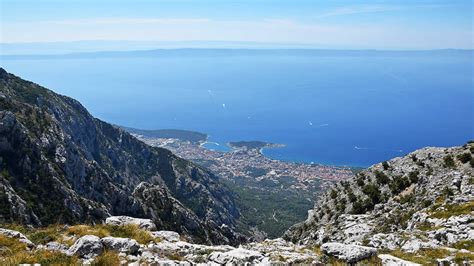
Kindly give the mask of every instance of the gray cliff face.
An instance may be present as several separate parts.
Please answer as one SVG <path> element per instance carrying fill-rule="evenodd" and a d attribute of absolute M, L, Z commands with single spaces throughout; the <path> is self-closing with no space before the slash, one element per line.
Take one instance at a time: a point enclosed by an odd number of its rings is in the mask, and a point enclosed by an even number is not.
<path fill-rule="evenodd" d="M 361 172 L 354 179 L 340 182 L 327 191 L 316 203 L 314 209 L 310 211 L 307 220 L 290 228 L 285 234 L 286 239 L 300 243 L 321 245 L 326 242 L 366 245 L 382 249 L 391 250 L 400 249 L 405 252 L 415 252 L 419 249 L 445 247 L 470 249 L 464 246 L 474 241 L 474 231 L 472 226 L 474 209 L 474 143 L 470 142 L 462 147 L 442 148 L 424 148 L 408 155 L 375 165 Z"/>
<path fill-rule="evenodd" d="M 152 217 L 159 226 L 179 232 L 195 241 L 210 243 L 238 243 L 237 236 L 231 232 L 239 215 L 232 193 L 218 181 L 217 177 L 206 170 L 174 155 L 169 150 L 147 146 L 123 130 L 92 117 L 80 103 L 73 99 L 56 94 L 38 85 L 21 79 L 0 68 L 0 223 L 16 222 L 38 226 L 57 223 L 99 222 L 112 215 L 127 215 L 137 217 Z M 225 230 L 220 229 L 222 224 L 226 225 Z"/>

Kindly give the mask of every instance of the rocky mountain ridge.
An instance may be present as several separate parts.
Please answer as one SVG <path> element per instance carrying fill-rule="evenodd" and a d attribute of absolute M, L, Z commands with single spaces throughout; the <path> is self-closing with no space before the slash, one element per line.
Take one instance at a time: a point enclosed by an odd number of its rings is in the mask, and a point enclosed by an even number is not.
<path fill-rule="evenodd" d="M 284 238 L 304 245 L 321 245 L 328 242 L 362 245 L 388 251 L 422 256 L 431 257 L 433 263 L 441 257 L 451 262 L 460 252 L 472 260 L 474 252 L 474 143 L 472 141 L 461 147 L 441 148 L 428 147 L 413 152 L 408 155 L 377 164 L 359 173 L 356 178 L 339 182 L 318 199 L 305 222 L 295 225 L 285 233 Z"/>
<path fill-rule="evenodd" d="M 239 214 L 231 192 L 219 182 L 218 178 L 204 168 L 177 157 L 167 150 L 148 146 L 121 129 L 92 117 L 80 103 L 68 97 L 59 95 L 36 84 L 21 79 L 0 68 L 0 223 L 17 223 L 38 226 L 53 224 L 99 223 L 111 215 L 125 215 L 150 218 L 161 228 L 173 229 L 197 242 L 234 244 L 241 241 L 232 229 Z"/>

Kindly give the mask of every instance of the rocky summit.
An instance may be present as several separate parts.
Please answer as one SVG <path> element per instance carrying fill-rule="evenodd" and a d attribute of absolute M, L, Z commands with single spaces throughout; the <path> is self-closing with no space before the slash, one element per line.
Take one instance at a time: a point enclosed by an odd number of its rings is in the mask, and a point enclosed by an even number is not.
<path fill-rule="evenodd" d="M 121 129 L 95 118 L 76 100 L 58 94 L 8 73 L 0 68 L 0 223 L 15 223 L 34 226 L 44 226 L 55 224 L 99 223 L 114 215 L 124 215 L 152 219 L 158 228 L 173 230 L 195 242 L 221 244 L 235 244 L 240 242 L 239 235 L 234 232 L 235 222 L 239 215 L 232 193 L 218 181 L 217 177 L 205 169 L 176 156 L 166 149 L 150 147 Z"/>

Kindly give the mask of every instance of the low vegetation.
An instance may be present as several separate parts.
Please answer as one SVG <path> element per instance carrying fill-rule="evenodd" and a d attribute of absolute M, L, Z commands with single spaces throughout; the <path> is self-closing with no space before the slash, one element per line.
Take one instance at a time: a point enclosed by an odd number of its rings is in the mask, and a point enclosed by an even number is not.
<path fill-rule="evenodd" d="M 32 264 L 36 263 L 43 265 L 73 265 L 78 264 L 78 258 L 74 256 L 68 256 L 62 253 L 44 250 L 37 250 L 33 252 L 27 251 L 25 244 L 20 242 L 16 239 L 7 237 L 0 235 L 0 265 L 7 265 Z"/>
<path fill-rule="evenodd" d="M 113 251 L 106 251 L 94 259 L 93 263 L 92 261 L 92 266 L 103 266 L 116 265 L 120 265 L 120 261 L 119 257 L 117 253 Z"/>
<path fill-rule="evenodd" d="M 448 218 L 452 216 L 457 216 L 465 214 L 471 214 L 474 210 L 474 201 L 470 201 L 470 202 L 462 204 L 446 204 L 441 206 L 437 205 L 434 205 L 430 212 L 430 217 L 433 218 Z"/>
<path fill-rule="evenodd" d="M 445 258 L 451 254 L 448 250 L 440 248 L 438 249 L 421 249 L 419 250 L 415 253 L 407 253 L 400 250 L 395 250 L 390 252 L 390 254 L 396 257 L 406 260 L 424 265 L 437 265 L 437 259 Z"/>
<path fill-rule="evenodd" d="M 87 235 L 94 235 L 102 238 L 107 236 L 129 238 L 135 239 L 138 243 L 147 244 L 151 241 L 161 241 L 158 239 L 153 238 L 149 232 L 141 229 L 136 225 L 129 224 L 131 225 L 118 226 L 102 224 L 94 225 L 75 225 L 71 226 L 59 225 L 52 225 L 42 228 L 29 229 L 15 224 L 8 224 L 0 226 L 21 232 L 27 236 L 34 244 L 45 244 L 52 241 L 55 241 L 69 246 L 73 244 L 75 238 L 78 238 Z"/>
<path fill-rule="evenodd" d="M 454 168 L 455 166 L 455 162 L 452 156 L 450 155 L 446 155 L 448 156 L 445 156 L 443 160 L 444 162 L 444 166 L 447 168 Z"/>

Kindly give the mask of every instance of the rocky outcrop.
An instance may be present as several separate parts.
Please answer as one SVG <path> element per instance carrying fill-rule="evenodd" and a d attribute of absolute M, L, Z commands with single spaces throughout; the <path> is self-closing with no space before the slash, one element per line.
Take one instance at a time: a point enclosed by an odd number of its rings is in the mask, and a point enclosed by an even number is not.
<path fill-rule="evenodd" d="M 139 250 L 140 246 L 136 240 L 128 238 L 110 237 L 105 237 L 101 239 L 101 242 L 105 248 L 109 250 L 113 250 L 118 252 L 122 252 L 128 254 L 137 254 L 138 250 Z"/>
<path fill-rule="evenodd" d="M 298 243 L 320 245 L 329 242 L 336 242 L 345 244 L 366 245 L 384 250 L 401 250 L 408 253 L 415 253 L 422 250 L 453 248 L 459 251 L 462 246 L 472 247 L 474 239 L 474 229 L 472 225 L 474 212 L 474 142 L 470 142 L 461 147 L 443 148 L 425 148 L 401 157 L 375 165 L 359 173 L 355 179 L 339 182 L 319 198 L 306 221 L 291 228 L 285 234 L 285 238 Z"/>
<path fill-rule="evenodd" d="M 141 229 L 148 230 L 153 231 L 151 230 L 156 230 L 156 226 L 151 219 L 133 218 L 134 217 L 122 216 L 114 216 L 106 218 L 105 223 L 105 224 L 117 226 L 129 225 L 130 224 L 136 225 Z"/>
<path fill-rule="evenodd" d="M 155 232 L 151 232 L 152 236 L 155 238 L 161 239 L 170 242 L 175 242 L 180 241 L 180 236 L 178 233 L 171 231 L 153 231 Z"/>
<path fill-rule="evenodd" d="M 102 254 L 104 247 L 99 237 L 92 235 L 85 235 L 77 240 L 72 246 L 68 249 L 67 254 L 71 256 L 73 255 L 77 256 L 81 258 L 88 259 L 95 257 L 101 254 Z"/>
<path fill-rule="evenodd" d="M 123 215 L 151 219 L 160 229 L 174 230 L 193 241 L 205 243 L 228 243 L 237 244 L 241 239 L 234 231 L 239 213 L 234 202 L 234 195 L 209 171 L 174 155 L 166 149 L 150 147 L 121 129 L 92 117 L 80 103 L 73 99 L 59 95 L 38 85 L 21 79 L 1 69 L 0 86 L 0 223 L 17 223 L 39 226 L 54 224 L 96 223 L 104 221 L 107 217 Z"/>
<path fill-rule="evenodd" d="M 324 254 L 335 257 L 343 261 L 350 263 L 354 263 L 362 260 L 376 255 L 377 249 L 373 248 L 355 245 L 349 245 L 338 243 L 326 243 L 321 246 L 321 250 Z"/>
<path fill-rule="evenodd" d="M 421 264 L 419 264 L 408 261 L 395 257 L 391 255 L 386 254 L 377 255 L 379 256 L 377 257 L 380 258 L 383 265 L 394 266 L 421 266 Z"/>
<path fill-rule="evenodd" d="M 84 265 L 90 265 L 100 258 L 101 254 L 105 256 L 116 256 L 122 265 L 326 265 L 346 263 L 352 265 L 358 263 L 362 264 L 378 265 L 384 261 L 383 265 L 417 265 L 408 261 L 386 254 L 375 256 L 377 252 L 375 248 L 337 243 L 325 243 L 320 247 L 301 245 L 289 242 L 281 238 L 243 244 L 236 248 L 228 245 L 207 245 L 195 244 L 184 241 L 176 232 L 168 231 L 142 231 L 140 232 L 154 236 L 139 244 L 134 239 L 108 236 L 100 238 L 92 235 L 79 236 L 73 235 L 64 226 L 62 229 L 56 230 L 54 236 L 58 241 L 69 240 L 75 240 L 72 246 L 68 248 L 64 243 L 52 242 L 37 246 L 29 251 L 34 254 L 41 249 L 49 250 L 64 260 L 64 254 L 70 257 L 79 258 L 79 262 Z M 123 229 L 130 229 L 128 226 L 118 226 L 113 229 L 123 233 Z M 0 263 L 9 262 L 8 258 L 0 257 Z M 444 261 L 453 261 L 454 256 L 443 258 Z"/>

